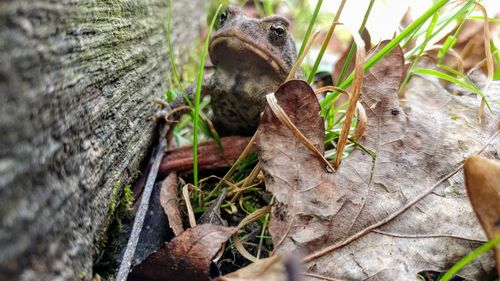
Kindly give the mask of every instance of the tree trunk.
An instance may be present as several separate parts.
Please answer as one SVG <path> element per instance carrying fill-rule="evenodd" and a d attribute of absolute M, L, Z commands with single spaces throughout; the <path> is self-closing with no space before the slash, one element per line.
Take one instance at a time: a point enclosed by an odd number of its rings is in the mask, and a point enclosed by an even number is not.
<path fill-rule="evenodd" d="M 91 280 L 92 259 L 113 195 L 138 174 L 140 164 L 153 139 L 155 126 L 150 117 L 153 112 L 152 99 L 164 95 L 169 67 L 166 38 L 168 0 L 0 0 L 0 133 L 0 263 L 0 280 Z M 175 1 L 174 15 L 172 20 L 174 47 L 178 52 L 193 43 L 200 33 L 200 20 L 203 12 L 201 0 Z"/>

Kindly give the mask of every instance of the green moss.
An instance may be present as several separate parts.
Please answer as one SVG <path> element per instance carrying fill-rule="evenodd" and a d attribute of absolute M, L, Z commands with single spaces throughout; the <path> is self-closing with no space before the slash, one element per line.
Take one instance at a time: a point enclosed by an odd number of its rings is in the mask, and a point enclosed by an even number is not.
<path fill-rule="evenodd" d="M 108 214 L 98 243 L 96 243 L 96 254 L 94 257 L 94 263 L 93 270 L 106 279 L 114 274 L 116 269 L 115 263 L 117 256 L 117 252 L 120 246 L 126 242 L 126 237 L 124 234 L 123 228 L 124 222 L 131 219 L 131 212 L 134 200 L 134 196 L 130 184 L 126 184 L 122 189 L 120 182 L 116 182 L 112 189 L 112 197 L 108 206 Z"/>

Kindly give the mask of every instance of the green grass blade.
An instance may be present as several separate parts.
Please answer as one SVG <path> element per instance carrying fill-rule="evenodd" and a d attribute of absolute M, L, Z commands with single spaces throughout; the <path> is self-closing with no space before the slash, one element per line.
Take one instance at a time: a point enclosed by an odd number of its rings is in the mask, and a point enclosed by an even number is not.
<path fill-rule="evenodd" d="M 488 101 L 485 99 L 485 95 L 474 85 L 470 85 L 467 83 L 447 74 L 436 70 L 430 69 L 418 68 L 413 70 L 413 73 L 415 73 L 435 76 L 436 77 L 442 79 L 460 86 L 471 91 L 472 92 L 477 94 L 484 100 L 485 104 L 490 112 L 492 112 L 492 110 L 490 106 Z"/>
<path fill-rule="evenodd" d="M 353 43 L 351 47 L 347 56 L 340 74 L 338 79 L 337 84 L 341 83 L 344 79 L 350 65 L 356 49 L 356 46 L 354 40 Z M 360 26 L 359 31 L 360 35 L 362 34 L 365 29 L 366 23 L 371 12 L 375 0 L 371 0 L 367 9 L 364 16 L 363 21 Z"/>
<path fill-rule="evenodd" d="M 494 73 L 493 80 L 500 80 L 500 52 L 494 41 L 496 40 L 492 40 L 490 44 L 492 53 L 496 62 L 497 68 Z"/>
<path fill-rule="evenodd" d="M 481 96 L 482 97 L 484 97 L 484 94 L 476 87 L 468 84 L 452 76 L 442 72 L 436 70 L 430 69 L 421 68 L 417 68 L 413 70 L 414 73 L 421 74 L 430 75 L 447 81 L 456 84 L 473 92 Z"/>
<path fill-rule="evenodd" d="M 491 249 L 496 245 L 500 243 L 500 236 L 499 236 L 494 239 L 493 239 L 479 247 L 474 250 L 460 260 L 447 272 L 438 280 L 441 281 L 448 281 L 464 267 L 467 265 L 479 256 L 485 253 Z"/>
<path fill-rule="evenodd" d="M 425 38 L 427 39 L 431 37 L 440 15 L 440 11 L 437 11 L 433 16 L 429 25 L 429 26 L 426 31 L 426 35 Z"/>
<path fill-rule="evenodd" d="M 482 16 L 469 16 L 467 19 L 483 21 L 484 19 L 484 17 Z M 495 24 L 500 24 L 500 20 L 494 18 L 488 17 L 488 21 Z"/>
<path fill-rule="evenodd" d="M 471 13 L 473 10 L 473 6 L 474 0 L 469 0 L 466 4 L 461 7 L 458 11 L 450 16 L 445 17 L 444 21 L 440 21 L 438 25 L 439 27 L 432 35 L 431 37 L 427 39 L 417 47 L 410 51 L 405 54 L 405 59 L 407 59 L 413 56 L 416 52 L 420 50 L 421 46 L 425 44 L 429 44 L 427 43 L 438 34 L 454 20 L 455 20 L 464 16 L 467 14 Z M 420 36 L 418 32 L 416 36 Z"/>
<path fill-rule="evenodd" d="M 457 38 L 455 35 L 451 35 L 449 36 L 448 36 L 445 42 L 442 47 L 439 51 L 437 57 L 440 60 L 447 54 L 448 50 L 454 46 L 457 40 Z"/>
<path fill-rule="evenodd" d="M 468 76 L 448 66 L 438 64 L 437 67 L 449 72 L 462 79 L 466 81 L 464 82 L 473 87 L 477 88 L 477 86 L 472 82 Z"/>
<path fill-rule="evenodd" d="M 472 9 L 468 12 L 467 16 L 463 17 L 458 27 L 455 31 L 453 35 L 449 36 L 445 42 L 445 43 L 441 49 L 439 50 L 437 58 L 438 58 L 438 63 L 440 64 L 444 58 L 444 57 L 448 52 L 449 49 L 453 48 L 456 43 L 458 36 L 465 24 L 467 18 L 473 10 Z"/>
<path fill-rule="evenodd" d="M 367 61 L 364 66 L 364 71 L 368 70 L 372 67 L 391 51 L 405 38 L 410 35 L 431 17 L 440 9 L 450 1 L 448 0 L 439 0 L 421 16 L 417 19 L 392 40 L 376 54 Z M 345 89 L 351 84 L 354 76 L 352 73 L 348 78 L 339 85 L 340 88 Z M 331 101 L 328 95 L 321 103 L 322 108 L 325 109 L 327 108 Z"/>
<path fill-rule="evenodd" d="M 301 47 L 298 53 L 297 58 L 299 58 L 302 54 L 308 42 L 312 32 L 312 30 L 315 24 L 320 10 L 323 2 L 323 0 L 318 0 L 312 17 L 310 21 L 305 35 L 302 42 Z"/>
<path fill-rule="evenodd" d="M 319 66 L 333 34 L 335 27 L 338 23 L 336 22 L 340 16 L 347 1 L 348 0 L 341 0 L 341 2 L 336 14 L 335 17 L 334 21 L 329 29 L 329 30 L 323 43 L 319 53 L 313 66 L 312 70 L 309 75 L 307 82 L 310 84 L 314 81 L 314 77 Z"/>
<path fill-rule="evenodd" d="M 435 27 L 440 15 L 440 11 L 438 10 L 433 16 L 429 25 L 426 31 L 425 39 L 426 39 L 424 43 L 421 47 L 419 52 L 417 56 L 413 61 L 409 69 L 411 70 L 407 72 L 407 73 L 400 86 L 399 91 L 400 92 L 402 92 L 406 87 L 406 86 L 410 79 L 412 74 L 412 70 L 417 64 L 420 58 L 425 51 L 427 44 L 426 42 L 430 42 L 429 41 L 433 33 L 433 31 Z"/>
<path fill-rule="evenodd" d="M 198 184 L 198 135 L 199 123 L 200 115 L 199 117 L 200 109 L 201 93 L 203 77 L 203 72 L 206 58 L 208 51 L 208 47 L 213 28 L 216 21 L 217 17 L 223 6 L 221 3 L 218 7 L 211 21 L 205 41 L 199 66 L 198 73 L 196 90 L 195 99 L 195 103 L 193 133 L 193 177 L 194 185 L 197 186 Z"/>

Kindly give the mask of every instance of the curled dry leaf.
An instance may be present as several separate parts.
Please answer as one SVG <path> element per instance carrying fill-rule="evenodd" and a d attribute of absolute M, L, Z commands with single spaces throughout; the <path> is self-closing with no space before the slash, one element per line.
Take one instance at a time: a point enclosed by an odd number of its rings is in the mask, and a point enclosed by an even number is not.
<path fill-rule="evenodd" d="M 239 270 L 218 278 L 214 281 L 296 281 L 300 280 L 300 274 L 301 270 L 298 258 L 290 255 L 286 256 L 275 255 L 275 256 L 268 258 L 259 260 Z"/>
<path fill-rule="evenodd" d="M 450 176 L 458 171 L 464 158 L 483 147 L 500 126 L 498 110 L 488 124 L 480 124 L 475 117 L 479 104 L 474 100 L 463 100 L 448 94 L 437 84 L 416 76 L 410 81 L 406 95 L 408 105 L 403 109 L 397 95 L 404 71 L 403 52 L 397 47 L 366 74 L 362 92 L 362 101 L 368 117 L 367 131 L 360 142 L 365 148 L 375 153 L 375 158 L 361 149 L 353 150 L 333 176 L 323 172 L 320 162 L 306 149 L 266 110 L 259 128 L 261 132 L 257 144 L 268 188 L 276 197 L 277 204 L 273 209 L 269 229 L 278 253 L 296 251 L 307 255 L 304 260 L 309 273 L 338 279 L 357 280 L 417 280 L 417 273 L 424 270 L 446 271 L 459 259 L 486 240 L 468 201 L 463 184 L 459 175 L 446 182 Z M 305 85 L 292 81 L 281 87 L 276 96 L 280 104 L 305 135 L 322 150 L 323 129 L 316 98 Z M 492 255 L 484 255 L 462 270 L 461 275 L 472 280 L 482 280 L 494 271 Z M 500 138 L 496 137 L 485 151 L 488 155 L 500 149 Z"/>
<path fill-rule="evenodd" d="M 467 191 L 472 205 L 487 235 L 490 240 L 500 236 L 500 161 L 495 161 L 479 156 L 472 156 L 466 160 L 464 167 L 465 182 L 467 187 Z M 500 245 L 497 244 L 495 249 L 497 270 L 500 272 Z"/>
<path fill-rule="evenodd" d="M 160 199 L 160 203 L 164 211 L 167 216 L 169 225 L 173 232 L 177 236 L 184 231 L 181 214 L 179 207 L 178 196 L 178 192 L 177 185 L 178 185 L 176 173 L 172 173 L 161 183 Z"/>
<path fill-rule="evenodd" d="M 151 255 L 144 261 L 140 264 L 134 267 L 129 280 L 156 280 L 160 281 L 209 280 L 209 272 L 211 260 L 217 253 L 220 249 L 222 244 L 226 242 L 231 235 L 237 231 L 237 228 L 220 226 L 208 224 L 203 224 L 186 230 L 159 250 Z"/>
<path fill-rule="evenodd" d="M 309 218 L 303 222 L 293 214 L 306 213 L 322 218 L 338 211 L 340 205 L 332 203 L 342 199 L 327 181 L 329 177 L 325 172 L 325 164 L 316 155 L 297 139 L 289 129 L 285 127 L 273 113 L 269 107 L 267 107 L 262 118 L 257 139 L 259 157 L 264 169 L 266 180 L 266 188 L 272 192 L 279 203 L 272 213 L 273 218 L 270 222 L 269 228 L 272 234 L 275 247 L 288 235 L 288 227 L 292 224 L 308 223 Z M 289 118 L 308 140 L 323 154 L 324 150 L 323 142 L 324 138 L 324 123 L 319 114 L 320 108 L 314 92 L 306 82 L 299 80 L 291 80 L 280 87 L 275 94 L 281 108 L 287 113 Z M 314 234 L 319 229 L 305 228 L 304 235 Z"/>

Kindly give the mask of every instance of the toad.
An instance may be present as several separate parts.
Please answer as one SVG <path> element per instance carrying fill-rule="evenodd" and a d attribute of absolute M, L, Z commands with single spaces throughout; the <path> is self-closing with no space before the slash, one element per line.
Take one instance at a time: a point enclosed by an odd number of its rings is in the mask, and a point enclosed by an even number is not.
<path fill-rule="evenodd" d="M 265 95 L 277 90 L 280 84 L 284 82 L 293 65 L 296 55 L 296 49 L 295 44 L 289 32 L 290 23 L 286 18 L 279 16 L 272 16 L 260 19 L 251 18 L 244 15 L 240 9 L 229 6 L 225 11 L 219 14 L 212 37 L 209 42 L 209 54 L 215 70 L 212 75 L 204 80 L 202 94 L 211 96 L 211 106 L 213 113 L 212 122 L 220 136 L 235 135 L 253 135 L 259 123 L 260 115 L 265 106 Z M 182 99 L 178 99 L 172 103 L 173 108 L 180 105 Z M 191 88 L 187 95 L 193 100 L 194 92 Z"/>

